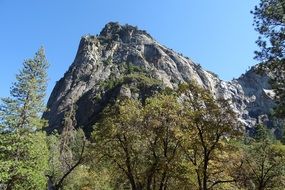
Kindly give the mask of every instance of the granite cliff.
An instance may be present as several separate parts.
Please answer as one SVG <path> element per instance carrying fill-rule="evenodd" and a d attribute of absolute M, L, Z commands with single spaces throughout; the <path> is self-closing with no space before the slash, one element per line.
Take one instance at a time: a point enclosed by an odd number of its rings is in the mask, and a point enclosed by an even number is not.
<path fill-rule="evenodd" d="M 204 70 L 200 65 L 196 64 L 190 59 L 160 44 L 145 31 L 129 25 L 121 25 L 117 23 L 108 23 L 103 29 L 99 35 L 95 36 L 89 35 L 82 37 L 75 59 L 68 70 L 58 82 L 54 88 L 47 104 L 48 110 L 43 117 L 49 120 L 49 126 L 47 129 L 49 132 L 55 129 L 61 131 L 64 115 L 74 109 L 74 121 L 78 127 L 83 127 L 87 132 L 92 130 L 92 126 L 96 121 L 100 112 L 109 102 L 114 100 L 119 96 L 124 96 L 143 99 L 162 89 L 168 88 L 176 88 L 178 84 L 182 82 L 193 81 L 210 90 L 215 97 L 228 99 L 231 103 L 233 110 L 238 113 L 240 121 L 250 128 L 257 122 L 269 122 L 268 115 L 275 104 L 272 99 L 274 95 L 268 82 L 270 78 L 270 73 L 262 74 L 258 74 L 258 65 L 253 67 L 248 71 L 237 79 L 230 81 L 224 81 L 220 79 L 212 72 Z"/>

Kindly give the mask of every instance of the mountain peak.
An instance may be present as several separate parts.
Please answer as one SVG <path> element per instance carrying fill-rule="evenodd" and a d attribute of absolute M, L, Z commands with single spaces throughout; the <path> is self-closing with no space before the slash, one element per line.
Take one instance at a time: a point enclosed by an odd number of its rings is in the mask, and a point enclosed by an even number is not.
<path fill-rule="evenodd" d="M 147 32 L 130 25 L 121 25 L 115 22 L 109 22 L 102 30 L 98 36 L 88 35 L 82 38 L 78 50 L 76 57 L 73 63 L 65 74 L 63 78 L 58 81 L 51 95 L 47 106 L 49 111 L 45 113 L 43 117 L 49 121 L 48 131 L 56 130 L 62 131 L 62 122 L 66 113 L 76 107 L 75 119 L 78 126 L 83 126 L 86 131 L 91 131 L 101 112 L 107 105 L 118 97 L 123 96 L 134 98 L 145 98 L 166 87 L 176 88 L 180 83 L 194 81 L 198 84 L 211 91 L 216 98 L 220 98 L 227 99 L 241 120 L 249 127 L 253 126 L 258 120 L 261 115 L 268 114 L 273 105 L 273 100 L 265 93 L 270 91 L 271 87 L 268 82 L 269 78 L 267 75 L 261 76 L 253 69 L 238 79 L 228 82 L 220 80 L 215 74 L 205 70 L 201 67 L 182 55 L 160 44 L 151 37 Z M 147 84 L 141 84 L 141 82 L 147 82 Z"/>
<path fill-rule="evenodd" d="M 144 30 L 142 30 L 138 29 L 138 27 L 127 24 L 123 25 L 121 25 L 117 22 L 110 22 L 106 24 L 100 33 L 100 35 L 98 36 L 105 38 L 120 39 L 124 42 L 130 42 L 132 38 L 134 38 L 138 36 L 143 35 L 147 36 L 149 38 L 154 39 Z"/>

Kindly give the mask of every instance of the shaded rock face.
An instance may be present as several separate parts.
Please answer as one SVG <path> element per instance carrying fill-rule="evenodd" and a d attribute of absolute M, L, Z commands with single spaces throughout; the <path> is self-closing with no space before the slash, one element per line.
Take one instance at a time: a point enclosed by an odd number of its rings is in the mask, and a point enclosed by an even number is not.
<path fill-rule="evenodd" d="M 248 127 L 252 126 L 257 122 L 264 122 L 261 118 L 269 113 L 274 105 L 272 98 L 271 86 L 268 82 L 270 75 L 268 74 L 261 75 L 257 74 L 257 66 L 252 68 L 239 78 L 231 81 L 222 81 L 213 73 L 205 70 L 186 57 L 160 44 L 156 41 L 146 32 L 129 25 L 122 26 L 117 23 L 108 23 L 98 36 L 85 36 L 81 39 L 76 57 L 69 69 L 57 83 L 52 92 L 47 105 L 49 111 L 45 112 L 43 117 L 49 120 L 49 126 L 47 129 L 49 132 L 55 129 L 62 131 L 62 123 L 65 113 L 72 107 L 76 109 L 76 119 L 77 127 L 83 127 L 85 131 L 90 132 L 100 113 L 110 102 L 115 101 L 117 97 L 145 98 L 166 87 L 176 88 L 179 83 L 193 81 L 202 86 L 210 90 L 216 98 L 224 98 L 229 100 L 234 111 L 239 114 L 239 119 Z M 144 80 L 148 80 L 146 86 Z"/>

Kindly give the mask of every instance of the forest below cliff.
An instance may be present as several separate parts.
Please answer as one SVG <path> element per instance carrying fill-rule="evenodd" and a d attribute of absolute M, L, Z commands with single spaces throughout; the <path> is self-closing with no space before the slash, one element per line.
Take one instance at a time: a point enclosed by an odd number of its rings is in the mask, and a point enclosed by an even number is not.
<path fill-rule="evenodd" d="M 24 61 L 22 67 L 16 76 L 15 82 L 11 85 L 10 96 L 1 99 L 0 114 L 0 190 L 59 190 L 120 189 L 143 190 L 165 190 L 169 189 L 202 190 L 238 190 L 264 190 L 268 189 L 281 190 L 285 188 L 285 134 L 276 135 L 275 130 L 284 131 L 284 109 L 285 99 L 284 78 L 285 74 L 284 61 L 284 28 L 285 0 L 261 0 L 260 4 L 253 10 L 255 28 L 260 34 L 257 43 L 261 49 L 256 52 L 256 59 L 260 61 L 257 74 L 272 73 L 270 81 L 274 94 L 274 106 L 269 116 L 270 122 L 256 122 L 254 126 L 248 127 L 240 118 L 231 101 L 217 96 L 213 92 L 194 80 L 178 82 L 176 86 L 169 86 L 154 75 L 154 70 L 128 62 L 114 63 L 115 56 L 105 56 L 100 66 L 103 70 L 115 65 L 117 69 L 97 85 L 94 93 L 89 94 L 87 102 L 73 104 L 72 100 L 59 96 L 50 99 L 58 98 L 59 117 L 50 113 L 50 107 L 45 107 L 45 100 L 48 77 L 47 71 L 49 66 L 44 49 L 40 48 L 33 57 Z M 100 112 L 85 118 L 92 127 L 79 125 L 80 121 L 78 110 L 91 111 L 93 104 L 100 107 Z M 148 62 L 156 62 L 158 53 L 152 46 L 148 46 Z M 47 113 L 59 127 L 50 127 L 51 121 L 46 118 Z M 91 77 L 84 76 L 79 79 L 88 83 Z M 100 42 L 105 41 L 108 47 L 114 44 L 107 42 L 108 38 L 104 37 Z M 117 40 L 122 36 L 115 35 L 109 38 Z M 60 106 L 62 102 L 68 104 L 68 107 Z M 200 66 L 193 64 L 196 70 Z M 106 27 L 106 35 L 109 34 Z"/>

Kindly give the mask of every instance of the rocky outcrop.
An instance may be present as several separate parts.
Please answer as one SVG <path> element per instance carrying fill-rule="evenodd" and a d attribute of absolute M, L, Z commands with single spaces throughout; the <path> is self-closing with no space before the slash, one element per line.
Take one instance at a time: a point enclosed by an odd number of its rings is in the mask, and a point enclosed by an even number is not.
<path fill-rule="evenodd" d="M 257 66 L 252 68 L 238 79 L 230 81 L 222 81 L 214 73 L 204 70 L 200 65 L 196 64 L 188 58 L 160 44 L 156 41 L 146 32 L 129 25 L 122 26 L 117 23 L 108 23 L 97 37 L 89 35 L 82 37 L 75 60 L 63 77 L 57 83 L 52 92 L 47 105 L 49 111 L 45 113 L 43 117 L 49 120 L 49 126 L 46 130 L 51 131 L 57 128 L 60 132 L 62 128 L 62 123 L 65 113 L 72 107 L 76 108 L 76 118 L 78 126 L 84 127 L 86 131 L 90 131 L 92 126 L 96 121 L 100 112 L 110 101 L 114 101 L 119 96 L 124 97 L 145 98 L 166 87 L 172 88 L 176 88 L 179 83 L 193 81 L 210 90 L 215 97 L 228 99 L 231 103 L 232 108 L 238 113 L 240 119 L 246 126 L 250 127 L 265 118 L 274 105 L 272 98 L 272 93 L 270 85 L 268 81 L 271 75 L 267 74 L 260 75 L 257 71 Z"/>

